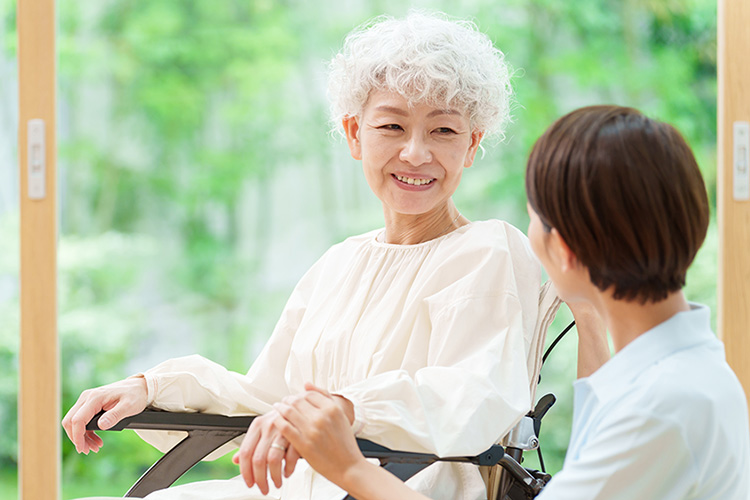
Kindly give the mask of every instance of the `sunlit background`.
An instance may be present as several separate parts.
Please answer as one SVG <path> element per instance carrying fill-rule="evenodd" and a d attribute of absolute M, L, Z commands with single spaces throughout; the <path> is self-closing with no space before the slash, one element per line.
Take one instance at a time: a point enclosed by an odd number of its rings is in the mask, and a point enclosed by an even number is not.
<path fill-rule="evenodd" d="M 516 102 L 513 121 L 504 140 L 485 145 L 486 153 L 466 172 L 455 198 L 460 211 L 471 219 L 502 218 L 526 230 L 523 182 L 525 158 L 534 140 L 552 120 L 575 107 L 599 103 L 628 104 L 679 127 L 695 150 L 715 207 L 716 77 L 716 6 L 714 0 L 592 0 L 573 2 L 554 0 L 373 1 L 59 0 L 58 5 L 59 326 L 62 355 L 62 407 L 65 412 L 83 389 L 123 378 L 170 357 L 197 353 L 244 373 L 269 335 L 291 289 L 304 272 L 332 243 L 382 225 L 381 209 L 342 139 L 330 132 L 325 94 L 325 66 L 351 28 L 378 14 L 401 15 L 414 6 L 474 20 L 495 42 L 515 69 Z M 0 0 L 0 387 L 0 498 L 15 498 L 17 447 L 18 254 L 17 87 L 15 1 Z M 78 456 L 66 439 L 63 444 L 63 497 L 121 495 L 158 453 L 129 432 L 105 435 L 105 446 L 97 456 Z M 554 392 L 560 401 L 545 420 L 541 436 L 547 468 L 559 471 L 569 435 L 572 382 L 575 370 L 574 337 L 564 340 L 545 366 L 539 393 Z M 688 278 L 688 298 L 714 306 L 717 246 L 715 224 Z M 198 467 L 187 480 L 235 475 L 237 469 L 226 459 Z M 558 332 L 570 317 L 564 310 L 550 333 Z"/>

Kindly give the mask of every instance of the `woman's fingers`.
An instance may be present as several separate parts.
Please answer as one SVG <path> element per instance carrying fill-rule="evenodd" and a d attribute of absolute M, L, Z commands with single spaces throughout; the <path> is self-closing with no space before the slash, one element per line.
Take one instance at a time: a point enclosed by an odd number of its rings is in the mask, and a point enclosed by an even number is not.
<path fill-rule="evenodd" d="M 283 416 L 279 416 L 274 423 L 280 432 L 290 443 L 285 459 L 284 476 L 289 477 L 294 471 L 296 464 L 301 456 L 298 450 L 301 446 L 306 448 L 307 444 L 301 441 L 305 438 L 296 427 L 288 420 Z"/>
<path fill-rule="evenodd" d="M 295 449 L 299 447 L 296 445 L 300 442 L 301 436 L 300 431 L 293 422 L 290 412 L 293 408 L 283 403 L 275 403 L 274 408 L 279 412 L 280 416 L 275 420 L 275 425 L 283 436 L 288 440 Z"/>
<path fill-rule="evenodd" d="M 273 424 L 277 416 L 277 412 L 270 412 L 255 419 L 251 425 L 244 439 L 239 452 L 233 460 L 240 465 L 240 472 L 248 487 L 256 485 L 263 495 L 268 494 L 269 488 L 268 477 L 269 473 L 275 485 L 280 488 L 282 479 L 282 463 L 288 446 L 288 442 L 280 434 Z"/>
<path fill-rule="evenodd" d="M 271 479 L 277 488 L 281 487 L 282 479 L 282 463 L 289 447 L 289 442 L 275 428 L 274 436 L 269 447 L 267 458 L 267 468 Z"/>
<path fill-rule="evenodd" d="M 79 453 L 88 453 L 89 449 L 86 439 L 86 426 L 93 417 L 101 410 L 104 398 L 98 394 L 86 391 L 80 397 L 76 407 L 70 411 L 64 420 L 64 426 L 69 437 Z"/>
<path fill-rule="evenodd" d="M 274 407 L 284 411 L 289 420 L 280 417 L 278 411 L 273 411 L 255 419 L 244 439 L 239 451 L 232 460 L 240 466 L 240 472 L 248 487 L 255 485 L 265 496 L 269 490 L 269 478 L 277 488 L 281 487 L 284 477 L 289 477 L 293 471 L 304 447 L 310 447 L 310 442 L 300 442 L 300 447 L 291 442 L 285 434 L 297 428 L 310 428 L 305 418 L 324 407 L 329 409 L 324 411 L 337 410 L 331 396 L 325 391 L 310 385 L 311 389 L 301 394 L 289 396 Z M 305 439 L 297 430 L 294 439 Z M 282 427 L 275 424 L 281 423 Z"/>
<path fill-rule="evenodd" d="M 86 426 L 96 414 L 103 410 L 107 411 L 99 421 L 100 428 L 105 429 L 112 427 L 123 418 L 141 412 L 146 407 L 147 397 L 146 381 L 142 378 L 131 378 L 94 389 L 85 390 L 61 421 L 66 433 L 75 446 L 78 453 L 87 453 L 92 450 L 97 451 L 103 443 L 95 433 L 86 430 Z"/>
<path fill-rule="evenodd" d="M 62 424 L 67 435 L 76 448 L 79 453 L 83 451 L 85 424 L 82 428 L 78 423 L 79 419 L 81 418 L 80 413 L 81 408 L 85 405 L 88 400 L 90 392 L 85 390 L 79 397 L 75 404 L 68 412 L 63 419 Z"/>
<path fill-rule="evenodd" d="M 256 447 L 252 456 L 250 465 L 251 467 L 254 480 L 260 491 L 265 495 L 268 493 L 267 468 L 267 457 L 270 444 L 267 437 L 263 436 Z"/>
<path fill-rule="evenodd" d="M 313 391 L 321 394 L 325 396 L 331 396 L 331 394 L 327 391 L 307 381 L 304 385 L 306 391 Z"/>
<path fill-rule="evenodd" d="M 326 445 L 324 436 L 331 433 L 334 427 L 340 427 L 349 430 L 350 426 L 346 423 L 346 418 L 331 397 L 327 397 L 317 393 L 309 393 L 306 397 L 295 401 L 292 405 L 284 403 L 278 403 L 273 406 L 280 415 L 275 421 L 275 425 L 300 453 L 303 459 L 315 448 Z"/>
<path fill-rule="evenodd" d="M 283 402 L 274 404 L 274 408 L 280 415 L 297 429 L 301 429 L 306 427 L 308 423 L 308 416 L 315 407 L 305 400 L 301 400 L 296 402 L 292 405 Z M 278 419 L 275 422 L 278 428 Z"/>
<path fill-rule="evenodd" d="M 289 478 L 296 468 L 296 464 L 301 457 L 299 453 L 294 445 L 290 443 L 285 456 L 284 477 Z"/>
<path fill-rule="evenodd" d="M 326 395 L 321 392 L 309 390 L 304 397 L 287 402 L 278 403 L 273 406 L 279 415 L 274 424 L 308 463 L 320 473 L 334 481 L 348 468 L 363 458 L 357 446 L 346 415 L 330 395 Z"/>
<path fill-rule="evenodd" d="M 255 421 L 263 417 L 257 417 L 250 426 L 241 444 L 239 452 L 235 455 L 237 458 L 236 463 L 238 463 L 240 469 L 240 473 L 248 487 L 252 487 L 255 483 L 255 479 L 252 466 L 252 457 L 259 439 L 260 439 L 260 434 L 255 425 Z"/>
<path fill-rule="evenodd" d="M 68 438 L 75 444 L 72 426 L 72 419 L 80 407 L 83 403 L 82 396 L 80 396 L 76 402 L 66 414 L 62 420 L 62 424 Z"/>
<path fill-rule="evenodd" d="M 353 403 L 344 396 L 337 394 L 333 394 L 308 382 L 305 386 L 307 392 L 305 393 L 308 400 L 315 405 L 321 408 L 324 408 L 332 402 L 336 404 L 342 411 L 350 425 L 354 422 L 356 417 L 355 410 Z"/>
<path fill-rule="evenodd" d="M 98 426 L 101 430 L 105 430 L 109 429 L 115 425 L 121 420 L 138 412 L 138 411 L 133 412 L 128 406 L 128 403 L 122 399 L 118 399 L 108 404 L 104 404 L 101 409 L 105 411 L 104 412 L 98 421 Z"/>
<path fill-rule="evenodd" d="M 114 400 L 103 404 L 101 409 L 105 411 L 99 419 L 98 423 L 99 429 L 106 430 L 114 426 L 123 419 L 141 412 L 145 406 L 137 403 L 127 394 L 123 394 Z"/>
<path fill-rule="evenodd" d="M 281 460 L 275 458 L 278 454 L 283 459 L 284 452 L 271 447 L 276 439 L 282 439 L 278 431 L 273 426 L 269 425 L 264 428 L 264 433 L 261 437 L 256 447 L 252 457 L 252 467 L 255 483 L 264 495 L 268 494 L 269 489 L 268 480 L 268 474 L 271 473 L 272 480 L 278 478 L 280 486 L 281 470 Z M 286 446 L 280 443 L 280 445 L 286 449 Z M 268 460 L 274 458 L 274 463 Z M 270 452 L 275 449 L 275 453 Z"/>
<path fill-rule="evenodd" d="M 332 396 L 326 392 L 325 393 L 312 390 L 306 393 L 305 396 L 304 401 L 312 406 L 320 409 L 324 409 L 330 405 L 335 403 Z"/>
<path fill-rule="evenodd" d="M 103 442 L 99 436 L 95 432 L 91 431 L 87 431 L 84 437 L 87 445 L 88 449 L 96 453 L 100 449 L 103 444 Z"/>

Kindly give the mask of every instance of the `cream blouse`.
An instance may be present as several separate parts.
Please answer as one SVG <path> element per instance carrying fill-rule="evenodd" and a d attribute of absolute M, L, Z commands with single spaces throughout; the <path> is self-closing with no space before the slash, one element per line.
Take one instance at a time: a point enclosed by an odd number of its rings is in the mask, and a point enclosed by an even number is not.
<path fill-rule="evenodd" d="M 528 357 L 538 313 L 541 269 L 524 235 L 512 225 L 496 220 L 469 223 L 444 236 L 416 245 L 393 245 L 377 241 L 383 229 L 350 238 L 332 247 L 303 277 L 294 290 L 269 341 L 246 375 L 232 372 L 198 355 L 168 360 L 145 373 L 150 406 L 171 411 L 194 411 L 232 415 L 265 413 L 284 396 L 303 391 L 303 384 L 308 381 L 349 399 L 355 407 L 355 434 L 394 449 L 434 453 L 443 456 L 481 453 L 505 434 L 531 407 Z M 408 483 L 431 498 L 483 498 L 484 486 L 476 467 L 441 462 L 427 468 Z M 280 491 L 274 490 L 268 498 L 342 498 L 344 493 L 301 461 Z M 142 437 L 164 451 L 180 440 L 172 433 L 142 431 Z M 253 487 L 246 498 L 263 498 Z M 223 498 L 214 487 L 212 498 Z"/>

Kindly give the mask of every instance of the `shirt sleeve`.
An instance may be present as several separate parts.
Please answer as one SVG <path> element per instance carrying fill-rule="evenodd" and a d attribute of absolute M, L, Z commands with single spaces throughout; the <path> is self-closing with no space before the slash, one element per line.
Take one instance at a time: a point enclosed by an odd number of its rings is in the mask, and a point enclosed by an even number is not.
<path fill-rule="evenodd" d="M 502 437 L 531 408 L 523 332 L 521 303 L 513 293 L 501 293 L 497 295 L 468 296 L 449 305 L 435 304 L 430 305 L 431 339 L 429 344 L 428 365 L 411 374 L 405 370 L 395 370 L 382 373 L 336 391 L 354 403 L 358 435 L 388 447 L 410 451 L 434 453 L 440 456 L 457 456 L 480 453 Z"/>
<path fill-rule="evenodd" d="M 653 414 L 612 414 L 590 435 L 578 456 L 566 460 L 564 467 L 551 481 L 537 498 L 541 500 L 592 500 L 596 499 L 619 500 L 675 500 L 687 497 L 694 479 L 698 476 L 691 453 L 677 423 Z"/>
<path fill-rule="evenodd" d="M 200 412 L 227 415 L 261 414 L 271 410 L 271 405 L 290 393 L 284 373 L 294 337 L 306 312 L 310 297 L 318 283 L 321 270 L 325 268 L 326 253 L 305 274 L 294 288 L 268 341 L 246 375 L 232 372 L 220 365 L 197 355 L 183 357 L 168 360 L 143 373 L 147 383 L 149 405 L 155 408 L 177 412 Z"/>
<path fill-rule="evenodd" d="M 220 365 L 198 355 L 189 356 L 167 360 L 144 373 L 149 391 L 148 398 L 151 407 L 176 412 L 200 412 L 226 415 L 251 414 L 261 414 L 270 410 L 272 404 L 288 394 L 284 373 L 284 369 L 294 333 L 304 312 L 304 304 L 299 293 L 293 293 L 271 337 L 247 375 L 230 371 Z M 255 382 L 260 376 L 263 380 L 262 385 Z"/>
<path fill-rule="evenodd" d="M 271 409 L 273 404 L 290 393 L 283 373 L 294 336 L 305 313 L 310 289 L 314 285 L 319 267 L 315 265 L 301 280 L 291 295 L 269 340 L 246 375 L 230 371 L 220 365 L 198 355 L 170 359 L 139 375 L 145 378 L 148 390 L 148 404 L 152 408 L 175 412 L 199 412 L 226 415 L 252 415 L 265 413 Z M 185 433 L 168 431 L 136 431 L 142 438 L 163 452 L 169 449 L 184 438 Z M 213 459 L 228 451 L 230 447 L 225 446 L 207 458 Z"/>

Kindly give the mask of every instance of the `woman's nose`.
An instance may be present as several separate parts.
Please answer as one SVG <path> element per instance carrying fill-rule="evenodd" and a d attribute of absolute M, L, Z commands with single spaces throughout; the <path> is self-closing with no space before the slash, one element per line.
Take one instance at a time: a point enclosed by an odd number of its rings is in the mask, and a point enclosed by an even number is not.
<path fill-rule="evenodd" d="M 417 135 L 412 135 L 407 141 L 400 152 L 399 159 L 414 166 L 418 166 L 432 161 L 432 156 L 428 146 L 423 138 Z"/>

